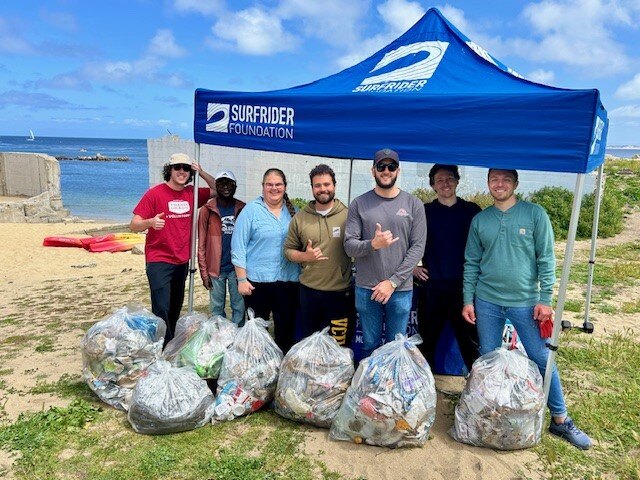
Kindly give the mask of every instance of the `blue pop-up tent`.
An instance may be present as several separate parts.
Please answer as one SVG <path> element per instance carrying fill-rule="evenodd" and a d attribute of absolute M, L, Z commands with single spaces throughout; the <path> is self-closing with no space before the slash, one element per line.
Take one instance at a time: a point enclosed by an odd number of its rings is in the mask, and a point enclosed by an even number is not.
<path fill-rule="evenodd" d="M 269 92 L 237 92 L 197 89 L 195 95 L 194 136 L 196 143 L 350 159 L 370 159 L 373 151 L 383 146 L 396 149 L 403 161 L 433 163 L 437 162 L 501 168 L 577 173 L 573 211 L 556 311 L 556 325 L 551 344 L 557 345 L 585 175 L 598 167 L 601 181 L 608 124 L 607 116 L 597 89 L 574 90 L 551 87 L 526 80 L 466 37 L 436 9 L 430 9 L 411 29 L 390 44 L 358 64 L 341 72 L 305 85 Z M 555 360 L 553 350 L 549 362 Z"/>

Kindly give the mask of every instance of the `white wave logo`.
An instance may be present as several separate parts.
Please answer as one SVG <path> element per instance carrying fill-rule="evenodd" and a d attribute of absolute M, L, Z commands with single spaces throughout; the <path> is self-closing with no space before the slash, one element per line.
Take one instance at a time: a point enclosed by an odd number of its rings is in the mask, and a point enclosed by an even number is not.
<path fill-rule="evenodd" d="M 423 52 L 428 54 L 427 58 L 382 74 L 375 75 L 365 78 L 359 86 L 351 91 L 356 92 L 396 93 L 405 92 L 413 92 L 421 90 L 433 75 L 441 61 L 449 45 L 449 42 L 431 41 L 426 41 L 403 46 L 387 53 L 369 73 L 373 73 L 394 62 L 405 57 Z"/>
<path fill-rule="evenodd" d="M 207 103 L 207 122 L 215 115 L 221 112 L 224 114 L 221 119 L 214 122 L 208 123 L 206 125 L 206 131 L 209 131 L 223 133 L 228 133 L 230 104 L 212 103 Z"/>
<path fill-rule="evenodd" d="M 600 150 L 602 135 L 604 131 L 605 123 L 600 117 L 596 117 L 596 123 L 594 129 L 594 133 L 592 143 L 590 149 L 590 155 L 598 154 Z"/>
<path fill-rule="evenodd" d="M 369 85 L 378 83 L 407 80 L 415 80 L 430 79 L 433 75 L 448 48 L 449 42 L 431 41 L 426 41 L 403 46 L 386 54 L 370 73 L 372 73 L 397 60 L 404 57 L 421 52 L 426 52 L 430 55 L 425 59 L 408 66 L 400 68 L 390 72 L 366 78 L 362 81 L 361 85 Z"/>

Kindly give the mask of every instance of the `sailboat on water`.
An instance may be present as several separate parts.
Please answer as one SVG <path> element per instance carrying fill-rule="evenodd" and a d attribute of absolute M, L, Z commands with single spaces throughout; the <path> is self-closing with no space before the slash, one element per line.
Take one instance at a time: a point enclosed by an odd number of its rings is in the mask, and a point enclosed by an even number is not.
<path fill-rule="evenodd" d="M 35 137 L 33 132 L 30 128 L 29 133 L 30 131 L 30 136 L 25 140 L 29 141 L 34 141 L 35 139 Z"/>

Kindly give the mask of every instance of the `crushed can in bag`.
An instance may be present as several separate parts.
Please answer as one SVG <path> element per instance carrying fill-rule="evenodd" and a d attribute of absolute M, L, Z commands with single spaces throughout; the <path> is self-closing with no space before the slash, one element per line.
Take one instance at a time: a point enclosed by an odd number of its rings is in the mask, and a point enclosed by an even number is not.
<path fill-rule="evenodd" d="M 477 446 L 506 450 L 530 448 L 540 442 L 544 417 L 544 400 L 543 381 L 537 365 L 516 349 L 510 350 L 499 348 L 482 356 L 474 362 L 472 369 L 455 411 L 454 425 L 448 433 L 457 441 Z"/>
<path fill-rule="evenodd" d="M 418 334 L 409 338 L 401 334 L 397 334 L 396 339 L 378 348 L 369 357 L 362 360 L 354 376 L 341 405 L 331 425 L 330 439 L 349 441 L 393 448 L 409 446 L 422 446 L 427 441 L 429 432 L 435 420 L 436 396 L 435 383 L 429 365 L 416 346 L 422 341 Z"/>
<path fill-rule="evenodd" d="M 279 415 L 292 420 L 328 428 L 339 408 L 354 373 L 353 353 L 350 349 L 340 346 L 334 338 L 329 335 L 329 326 L 319 332 L 316 332 L 294 345 L 285 356 L 282 362 L 274 400 L 274 409 Z"/>

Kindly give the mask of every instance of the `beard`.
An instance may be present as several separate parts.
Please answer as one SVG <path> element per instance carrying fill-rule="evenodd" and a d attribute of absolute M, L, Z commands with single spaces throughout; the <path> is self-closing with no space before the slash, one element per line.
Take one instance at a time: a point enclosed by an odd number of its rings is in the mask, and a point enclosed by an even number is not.
<path fill-rule="evenodd" d="M 378 187 L 382 188 L 383 189 L 391 189 L 395 184 L 398 177 L 397 176 L 392 178 L 391 179 L 388 184 L 385 184 L 381 183 L 381 179 L 376 176 L 374 176 L 375 181 Z"/>
<path fill-rule="evenodd" d="M 328 194 L 324 194 L 314 195 L 314 198 L 318 204 L 323 205 L 325 205 L 329 203 L 333 200 L 335 196 L 335 192 L 333 192 Z"/>

